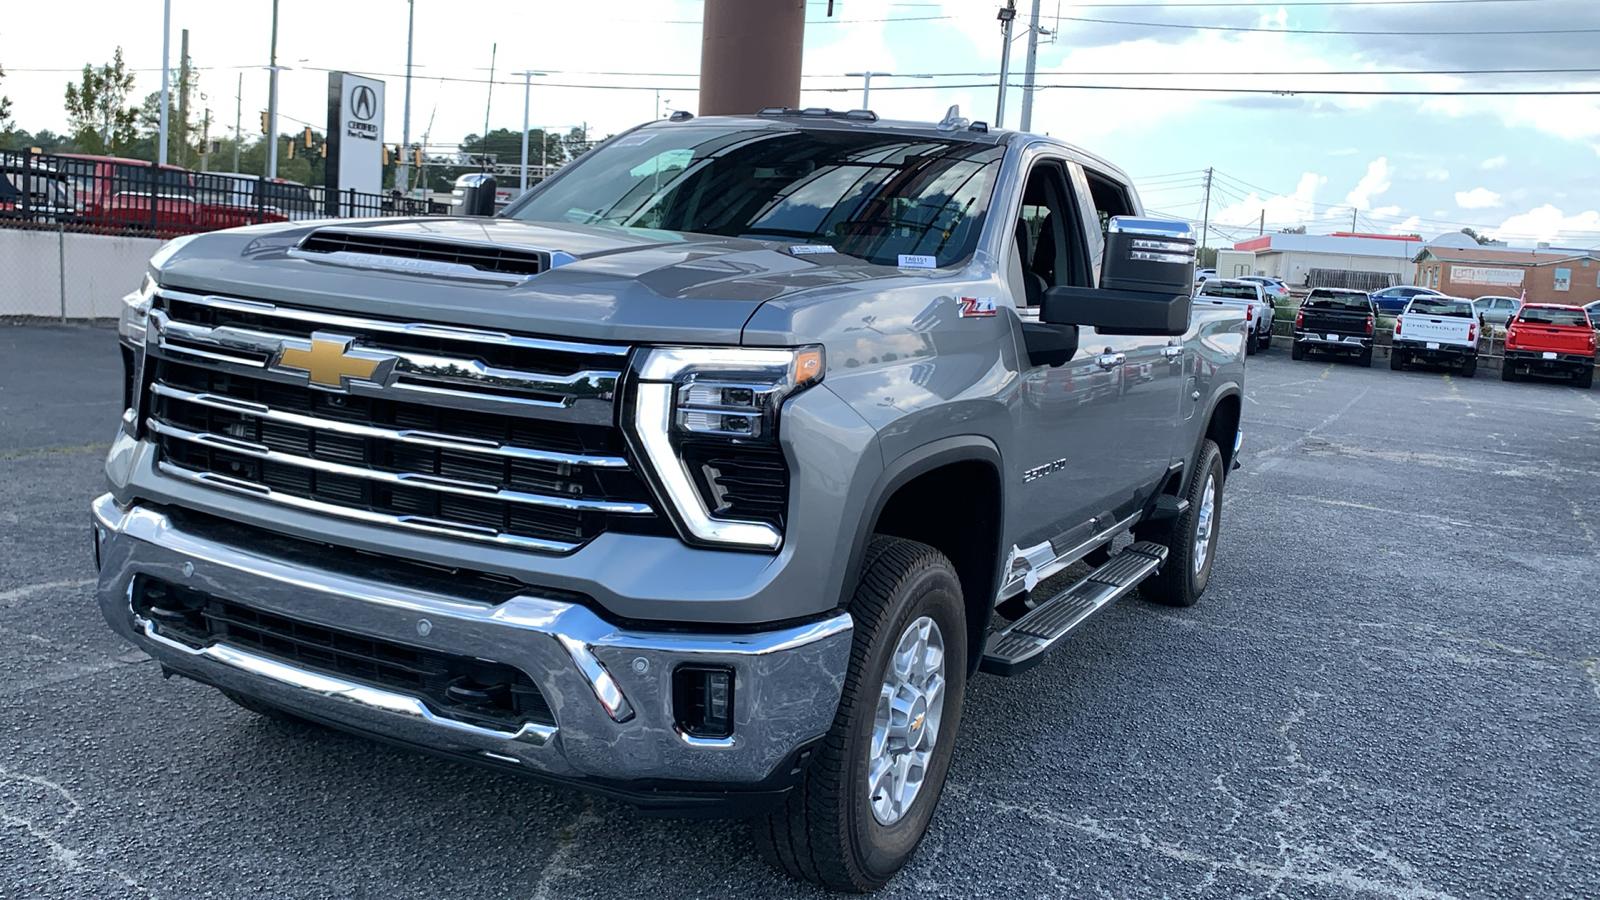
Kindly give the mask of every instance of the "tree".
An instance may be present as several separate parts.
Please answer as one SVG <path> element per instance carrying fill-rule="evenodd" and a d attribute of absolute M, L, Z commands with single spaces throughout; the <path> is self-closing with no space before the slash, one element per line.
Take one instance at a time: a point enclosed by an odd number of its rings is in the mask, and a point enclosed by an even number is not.
<path fill-rule="evenodd" d="M 0 143 L 8 142 L 12 134 L 14 125 L 11 116 L 11 102 L 8 97 L 0 94 Z M 4 78 L 5 73 L 3 67 L 0 67 L 0 79 Z"/>
<path fill-rule="evenodd" d="M 1480 245 L 1486 245 L 1492 243 L 1493 239 L 1480 234 L 1470 227 L 1465 227 L 1461 229 L 1461 233 L 1465 234 L 1474 239 Z"/>
<path fill-rule="evenodd" d="M 1281 228 L 1278 233 L 1289 234 L 1306 234 L 1306 227 L 1302 225 L 1298 226 Z"/>
<path fill-rule="evenodd" d="M 135 75 L 126 69 L 120 46 L 115 51 L 113 61 L 96 69 L 85 64 L 79 85 L 68 84 L 65 93 L 65 105 L 74 140 L 83 151 L 98 154 L 122 152 L 135 141 L 138 110 L 127 106 Z"/>

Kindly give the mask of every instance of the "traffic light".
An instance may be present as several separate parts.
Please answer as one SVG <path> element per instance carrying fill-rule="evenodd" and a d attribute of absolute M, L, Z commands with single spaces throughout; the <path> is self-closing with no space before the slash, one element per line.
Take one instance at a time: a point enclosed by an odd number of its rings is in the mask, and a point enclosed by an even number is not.
<path fill-rule="evenodd" d="M 414 166 L 420 170 L 422 167 L 422 155 L 420 146 L 413 147 L 413 156 Z"/>
<path fill-rule="evenodd" d="M 327 144 L 328 143 L 324 142 L 318 146 L 320 158 L 326 158 L 327 154 Z"/>
<path fill-rule="evenodd" d="M 390 149 L 386 144 L 382 148 L 382 166 L 387 167 L 390 163 Z"/>
<path fill-rule="evenodd" d="M 260 114 L 261 118 L 260 132 L 264 135 L 269 133 L 269 115 L 267 111 L 263 110 Z"/>
<path fill-rule="evenodd" d="M 304 128 L 303 137 L 304 147 L 310 149 L 313 145 L 313 138 L 312 129 L 309 125 Z"/>
<path fill-rule="evenodd" d="M 287 142 L 287 159 L 294 160 L 295 152 L 295 143 L 292 139 Z"/>

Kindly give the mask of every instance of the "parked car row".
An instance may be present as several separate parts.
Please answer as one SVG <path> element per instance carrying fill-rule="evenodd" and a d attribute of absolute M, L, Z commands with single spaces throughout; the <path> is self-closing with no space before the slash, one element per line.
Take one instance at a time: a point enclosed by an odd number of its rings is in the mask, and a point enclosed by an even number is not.
<path fill-rule="evenodd" d="M 1564 375 L 1582 389 L 1592 386 L 1597 344 L 1596 321 L 1584 306 L 1518 302 L 1508 321 L 1502 375 L 1504 381 L 1515 381 L 1527 375 Z M 1395 321 L 1390 350 L 1390 369 L 1400 372 L 1413 363 L 1454 366 L 1462 377 L 1472 378 L 1477 369 L 1478 343 L 1484 307 L 1480 302 L 1431 292 L 1413 295 Z M 1371 366 L 1377 318 L 1380 310 L 1374 298 L 1360 291 L 1332 288 L 1313 288 L 1296 315 L 1291 356 L 1298 361 L 1312 352 L 1352 357 L 1362 366 Z"/>

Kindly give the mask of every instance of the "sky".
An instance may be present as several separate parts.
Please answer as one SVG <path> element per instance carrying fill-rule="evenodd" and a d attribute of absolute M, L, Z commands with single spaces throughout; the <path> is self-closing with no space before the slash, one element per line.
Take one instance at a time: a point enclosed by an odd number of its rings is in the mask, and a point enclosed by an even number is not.
<path fill-rule="evenodd" d="M 1433 236 L 1467 226 L 1517 246 L 1600 247 L 1600 3 L 1595 0 L 1350 0 L 1250 3 L 1243 0 L 1042 0 L 1032 127 L 1101 155 L 1134 176 L 1147 209 L 1211 224 L 1212 245 L 1303 224 L 1312 234 L 1343 230 Z M 485 128 L 521 127 L 525 71 L 539 71 L 528 93 L 531 126 L 562 130 L 581 125 L 598 138 L 678 109 L 696 111 L 702 0 L 606 0 L 602 3 L 416 0 L 410 135 L 442 150 Z M 834 0 L 808 0 L 802 105 L 860 107 L 861 70 L 896 73 L 873 78 L 870 106 L 884 117 L 936 120 L 954 103 L 970 118 L 994 122 L 1003 35 L 995 14 L 1004 0 Z M 49 3 L 12 4 L 0 21 L 0 93 L 11 98 L 18 127 L 64 131 L 63 91 L 83 64 L 107 62 L 118 45 L 137 74 L 136 98 L 160 87 L 161 0 L 77 0 L 69 28 Z M 282 132 L 325 123 L 328 69 L 374 74 L 387 84 L 386 143 L 402 141 L 407 0 L 280 0 L 278 49 Z M 247 138 L 255 134 L 266 102 L 271 0 L 171 0 L 173 66 L 184 27 L 214 132 L 231 133 L 237 101 Z M 1005 126 L 1018 127 L 1031 0 L 1019 0 Z M 1547 92 L 1542 96 L 1463 96 L 1470 91 Z M 1433 91 L 1432 97 L 1362 94 Z"/>

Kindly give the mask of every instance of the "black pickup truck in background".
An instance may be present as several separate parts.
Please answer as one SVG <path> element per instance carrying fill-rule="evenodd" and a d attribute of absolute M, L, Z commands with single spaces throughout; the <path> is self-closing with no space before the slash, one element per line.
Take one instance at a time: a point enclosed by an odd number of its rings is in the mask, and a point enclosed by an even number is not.
<path fill-rule="evenodd" d="M 1291 357 L 1296 360 L 1303 359 L 1308 351 L 1353 355 L 1361 366 L 1370 367 L 1377 311 L 1366 293 L 1354 290 L 1330 288 L 1314 288 L 1302 304 L 1296 318 Z"/>

